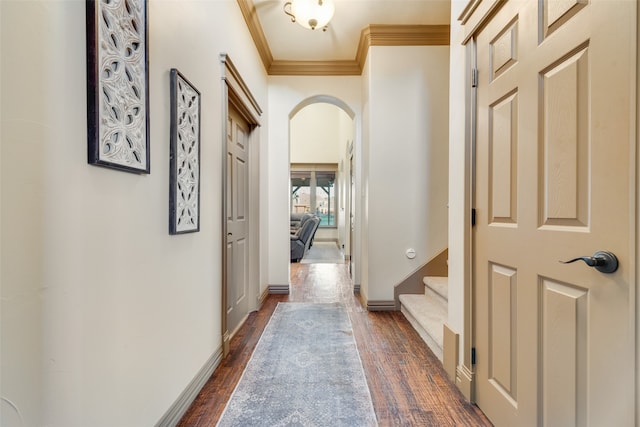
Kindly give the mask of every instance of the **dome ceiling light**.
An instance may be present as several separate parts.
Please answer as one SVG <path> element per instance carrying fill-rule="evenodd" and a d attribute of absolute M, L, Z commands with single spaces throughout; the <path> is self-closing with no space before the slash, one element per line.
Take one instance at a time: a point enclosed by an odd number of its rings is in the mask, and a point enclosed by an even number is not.
<path fill-rule="evenodd" d="M 292 22 L 296 22 L 300 25 L 308 29 L 314 30 L 319 27 L 325 32 L 327 29 L 327 25 L 333 16 L 335 8 L 333 0 L 292 0 L 284 3 L 284 13 L 291 17 Z"/>

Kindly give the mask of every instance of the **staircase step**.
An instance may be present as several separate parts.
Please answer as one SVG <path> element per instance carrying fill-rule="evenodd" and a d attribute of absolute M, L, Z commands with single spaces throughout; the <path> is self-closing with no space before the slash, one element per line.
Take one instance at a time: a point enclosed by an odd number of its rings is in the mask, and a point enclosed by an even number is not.
<path fill-rule="evenodd" d="M 425 295 L 419 294 L 404 294 L 399 296 L 401 307 L 401 311 L 414 328 L 440 361 L 442 361 L 443 331 L 443 325 L 447 320 L 447 306 L 445 301 L 441 298 L 431 298 Z"/>
<path fill-rule="evenodd" d="M 425 285 L 425 293 L 429 295 L 429 290 L 433 291 L 436 294 L 442 298 L 446 301 L 448 301 L 448 277 L 427 276 L 423 278 L 423 282 Z"/>

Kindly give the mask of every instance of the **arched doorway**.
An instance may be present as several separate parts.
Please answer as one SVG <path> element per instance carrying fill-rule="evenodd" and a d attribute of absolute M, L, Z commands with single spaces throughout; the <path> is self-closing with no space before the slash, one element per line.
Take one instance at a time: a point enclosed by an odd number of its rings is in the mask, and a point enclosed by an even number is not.
<path fill-rule="evenodd" d="M 319 246 L 330 241 L 329 248 L 335 242 L 335 249 L 341 252 L 340 262 L 350 262 L 350 272 L 355 272 L 355 216 L 357 209 L 354 202 L 356 189 L 354 170 L 355 114 L 351 108 L 340 99 L 325 95 L 318 95 L 307 98 L 294 107 L 289 115 L 290 193 L 290 204 L 289 208 L 292 218 L 306 212 L 316 214 L 321 220 L 313 242 L 320 243 L 315 247 L 316 255 Z"/>

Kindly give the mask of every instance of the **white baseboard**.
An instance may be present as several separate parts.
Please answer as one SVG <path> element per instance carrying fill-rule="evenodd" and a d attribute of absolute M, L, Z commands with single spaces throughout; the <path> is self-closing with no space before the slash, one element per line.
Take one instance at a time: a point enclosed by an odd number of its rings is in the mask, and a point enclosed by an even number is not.
<path fill-rule="evenodd" d="M 223 353 L 221 346 L 207 361 L 197 374 L 178 398 L 165 413 L 155 425 L 157 427 L 172 427 L 176 426 L 187 411 L 194 400 L 207 381 L 221 362 Z"/>

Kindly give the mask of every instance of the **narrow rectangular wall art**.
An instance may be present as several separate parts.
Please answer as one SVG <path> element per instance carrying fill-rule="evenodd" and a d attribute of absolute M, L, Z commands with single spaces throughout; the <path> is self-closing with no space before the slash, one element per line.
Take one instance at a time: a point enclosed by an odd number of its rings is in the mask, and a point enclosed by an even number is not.
<path fill-rule="evenodd" d="M 200 92 L 176 69 L 171 69 L 170 76 L 170 161 L 169 234 L 179 234 L 199 231 L 200 225 Z"/>
<path fill-rule="evenodd" d="M 86 0 L 87 62 L 87 78 L 88 160 L 90 164 L 112 168 L 135 173 L 150 173 L 149 138 L 148 46 L 147 17 L 147 0 Z"/>

